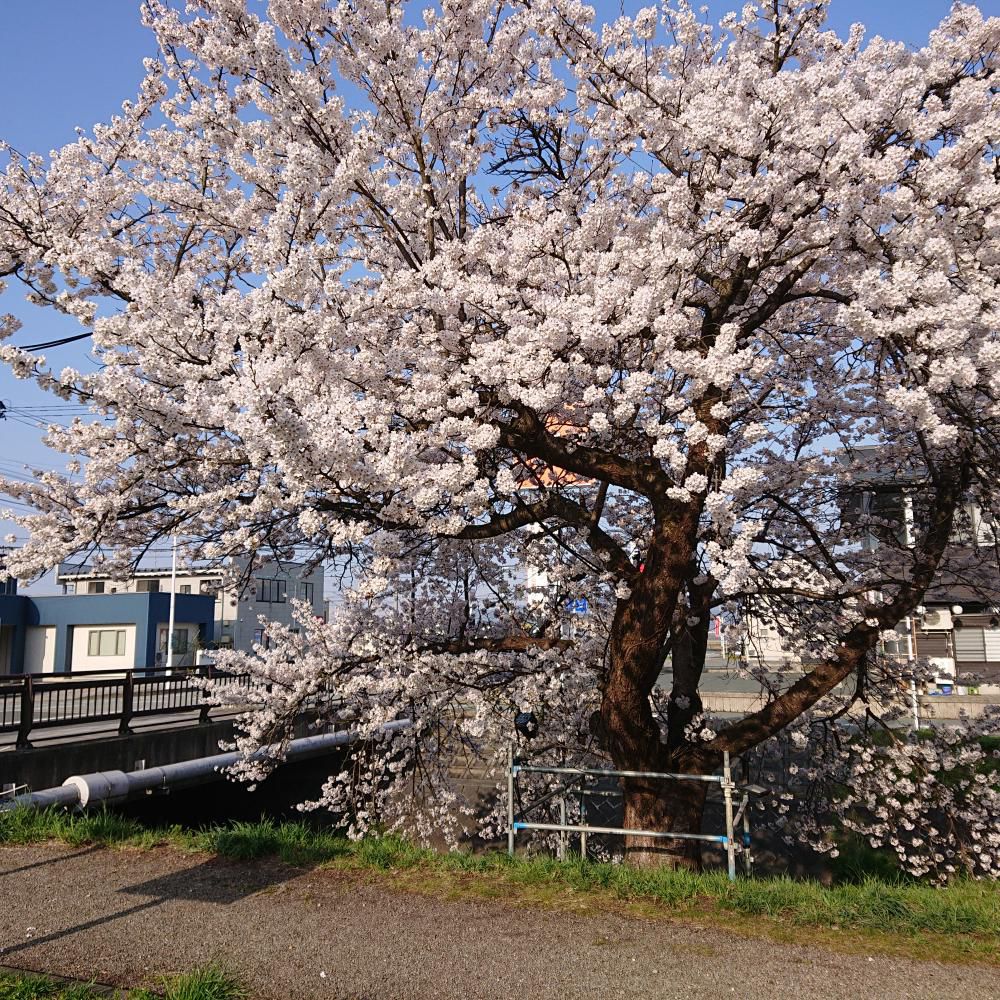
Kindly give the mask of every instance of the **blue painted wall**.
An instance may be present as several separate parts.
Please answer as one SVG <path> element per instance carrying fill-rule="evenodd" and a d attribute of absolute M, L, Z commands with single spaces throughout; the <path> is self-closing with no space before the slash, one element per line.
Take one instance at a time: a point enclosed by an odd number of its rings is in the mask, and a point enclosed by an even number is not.
<path fill-rule="evenodd" d="M 164 593 L 121 593 L 108 595 L 71 595 L 46 597 L 0 596 L 0 624 L 14 626 L 11 672 L 23 673 L 25 634 L 28 626 L 55 626 L 55 672 L 60 673 L 70 670 L 70 628 L 78 626 L 90 626 L 134 624 L 136 631 L 134 666 L 140 668 L 155 665 L 158 625 L 169 621 L 170 594 Z M 199 645 L 214 640 L 214 596 L 178 594 L 175 598 L 175 622 L 198 625 Z"/>
<path fill-rule="evenodd" d="M 10 672 L 21 672 L 23 668 L 23 656 L 25 640 L 29 599 L 23 596 L 0 595 L 0 625 L 13 628 L 10 646 L 11 651 L 9 668 Z M 0 664 L 0 673 L 3 673 L 3 664 Z"/>

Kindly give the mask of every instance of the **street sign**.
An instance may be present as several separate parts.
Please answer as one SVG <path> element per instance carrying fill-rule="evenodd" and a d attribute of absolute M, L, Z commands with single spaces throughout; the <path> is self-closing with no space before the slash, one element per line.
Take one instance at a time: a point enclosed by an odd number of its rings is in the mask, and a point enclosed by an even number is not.
<path fill-rule="evenodd" d="M 570 614 L 577 615 L 586 615 L 588 612 L 588 602 L 586 598 L 576 598 L 566 601 L 566 607 Z"/>

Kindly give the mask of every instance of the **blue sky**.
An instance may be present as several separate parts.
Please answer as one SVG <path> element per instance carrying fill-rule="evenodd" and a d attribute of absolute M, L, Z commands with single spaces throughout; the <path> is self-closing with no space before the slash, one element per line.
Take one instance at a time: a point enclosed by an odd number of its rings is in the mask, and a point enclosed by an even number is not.
<path fill-rule="evenodd" d="M 134 96 L 142 76 L 142 58 L 156 53 L 151 35 L 140 26 L 137 0 L 8 0 L 0 5 L 0 94 L 0 136 L 22 151 L 46 152 L 74 139 L 74 126 L 88 127 L 113 115 L 123 101 Z M 832 0 L 831 25 L 842 33 L 855 20 L 867 24 L 869 31 L 919 45 L 950 8 L 949 0 L 874 0 Z M 15 381 L 6 369 L 0 368 L 0 400 L 23 411 L 0 423 L 0 471 L 9 472 L 26 462 L 42 468 L 61 468 L 64 459 L 41 445 L 41 432 L 32 426 L 31 407 L 49 406 L 60 401 L 35 389 L 31 383 Z M 26 322 L 15 343 L 35 343 L 78 332 L 73 324 L 47 310 L 32 309 L 22 304 L 19 290 L 13 286 L 0 302 L 3 311 L 12 311 Z M 51 363 L 58 368 L 68 365 L 85 369 L 90 363 L 85 346 L 72 345 L 47 352 Z M 602 0 L 596 6 L 607 20 L 620 13 L 621 4 Z M 979 7 L 987 14 L 1000 14 L 1000 0 L 982 0 Z M 720 14 L 741 4 L 713 2 L 711 8 Z M 44 414 L 64 421 L 70 418 L 71 409 Z M 624 3 L 626 13 L 638 8 L 642 3 Z"/>

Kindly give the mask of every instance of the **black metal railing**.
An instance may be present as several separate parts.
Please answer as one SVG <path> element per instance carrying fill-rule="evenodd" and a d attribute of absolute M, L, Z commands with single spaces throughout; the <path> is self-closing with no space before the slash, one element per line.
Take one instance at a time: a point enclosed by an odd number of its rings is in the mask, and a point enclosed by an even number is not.
<path fill-rule="evenodd" d="M 199 722 L 208 722 L 213 704 L 204 680 L 249 688 L 253 680 L 248 673 L 233 674 L 208 667 L 175 669 L 151 668 L 54 674 L 0 675 L 0 733 L 17 733 L 16 747 L 31 747 L 30 736 L 34 730 L 90 723 L 119 721 L 118 734 L 129 734 L 132 719 L 199 711 Z"/>

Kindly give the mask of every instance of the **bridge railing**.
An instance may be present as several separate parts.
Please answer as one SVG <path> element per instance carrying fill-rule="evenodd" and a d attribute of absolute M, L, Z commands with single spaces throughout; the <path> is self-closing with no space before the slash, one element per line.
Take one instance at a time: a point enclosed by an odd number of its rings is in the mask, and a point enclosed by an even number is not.
<path fill-rule="evenodd" d="M 249 688 L 252 681 L 249 673 L 234 674 L 207 667 L 174 669 L 160 668 L 90 671 L 62 675 L 44 674 L 0 675 L 0 733 L 17 733 L 16 747 L 30 747 L 30 735 L 34 730 L 73 725 L 119 721 L 119 734 L 129 734 L 132 719 L 198 710 L 200 722 L 207 722 L 212 708 L 209 692 L 203 683 L 206 679 Z"/>

